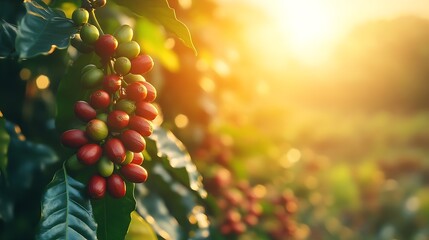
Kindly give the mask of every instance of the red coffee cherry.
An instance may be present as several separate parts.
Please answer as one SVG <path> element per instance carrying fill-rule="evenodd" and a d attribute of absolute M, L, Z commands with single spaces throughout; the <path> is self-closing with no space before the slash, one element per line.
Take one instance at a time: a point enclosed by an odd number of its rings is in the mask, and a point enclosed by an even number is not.
<path fill-rule="evenodd" d="M 87 185 L 87 188 L 89 196 L 93 199 L 100 199 L 104 197 L 106 190 L 106 180 L 104 177 L 97 175 L 93 175 L 90 179 Z"/>
<path fill-rule="evenodd" d="M 103 88 L 109 93 L 113 93 L 117 91 L 121 86 L 121 80 L 120 76 L 115 74 L 110 74 L 112 75 L 106 75 L 103 80 Z"/>
<path fill-rule="evenodd" d="M 146 169 L 139 165 L 134 164 L 130 163 L 132 164 L 125 165 L 121 167 L 120 171 L 124 178 L 131 182 L 136 183 L 141 183 L 146 181 L 148 176 Z"/>
<path fill-rule="evenodd" d="M 154 105 L 150 103 L 146 102 L 140 102 L 136 104 L 136 113 L 137 115 L 147 119 L 150 120 L 154 120 L 158 115 L 158 111 Z"/>
<path fill-rule="evenodd" d="M 89 141 L 84 131 L 79 129 L 72 129 L 64 132 L 61 136 L 61 143 L 65 146 L 71 148 L 78 148 L 88 143 Z"/>
<path fill-rule="evenodd" d="M 107 187 L 108 191 L 112 197 L 119 198 L 121 198 L 125 196 L 126 192 L 126 186 L 124 180 L 117 174 L 112 174 L 111 176 L 107 178 Z"/>
<path fill-rule="evenodd" d="M 134 153 L 134 155 L 133 159 L 131 163 L 133 164 L 140 165 L 143 163 L 144 159 L 144 157 L 142 153 L 140 152 L 136 153 Z"/>
<path fill-rule="evenodd" d="M 77 101 L 74 106 L 74 112 L 77 118 L 85 122 L 87 122 L 91 120 L 96 118 L 96 110 L 90 106 L 87 102 L 83 101 Z"/>
<path fill-rule="evenodd" d="M 90 95 L 90 105 L 96 109 L 103 109 L 107 108 L 110 104 L 110 97 L 108 93 L 106 91 L 102 90 L 97 90 Z"/>
<path fill-rule="evenodd" d="M 153 123 L 144 118 L 136 115 L 133 116 L 131 116 L 129 122 L 128 127 L 131 129 L 136 131 L 144 137 L 150 136 L 152 134 L 153 130 Z"/>
<path fill-rule="evenodd" d="M 94 141 L 98 142 L 105 139 L 108 135 L 108 128 L 105 122 L 102 121 L 98 119 L 94 119 L 87 123 L 86 132 L 87 136 Z"/>
<path fill-rule="evenodd" d="M 130 73 L 135 74 L 144 74 L 148 72 L 153 68 L 154 64 L 153 59 L 148 55 L 141 55 L 136 57 L 131 60 L 131 68 Z"/>
<path fill-rule="evenodd" d="M 126 152 L 125 148 L 123 144 L 119 139 L 115 138 L 110 138 L 112 139 L 107 140 L 103 147 L 104 148 L 104 152 L 109 159 L 113 162 L 119 164 L 120 164 L 125 161 L 126 156 Z"/>
<path fill-rule="evenodd" d="M 147 91 L 147 94 L 145 99 L 144 100 L 148 102 L 153 102 L 155 100 L 157 96 L 157 92 L 154 86 L 150 83 L 145 81 L 146 82 L 140 82 L 146 87 Z"/>
<path fill-rule="evenodd" d="M 93 144 L 89 143 L 91 144 L 87 144 L 81 147 L 76 154 L 79 161 L 86 165 L 92 165 L 96 163 L 100 158 L 102 155 L 102 148 L 97 144 Z"/>
<path fill-rule="evenodd" d="M 147 90 L 145 86 L 144 86 L 142 82 L 133 82 L 126 87 L 126 91 L 127 97 L 128 99 L 133 100 L 137 102 L 142 101 L 146 98 L 147 94 Z"/>
<path fill-rule="evenodd" d="M 101 57 L 103 59 L 108 59 L 113 56 L 118 45 L 116 38 L 109 34 L 103 34 L 105 35 L 100 36 L 96 42 L 95 41 L 94 49 L 97 55 Z"/>
<path fill-rule="evenodd" d="M 114 131 L 118 131 L 124 128 L 128 125 L 129 121 L 129 116 L 126 112 L 118 110 L 113 110 L 115 111 L 110 112 L 107 119 L 107 125 Z"/>
<path fill-rule="evenodd" d="M 133 130 L 125 130 L 121 135 L 120 137 L 126 149 L 127 149 L 133 152 L 141 152 L 145 149 L 146 143 L 144 138 L 137 132 Z"/>

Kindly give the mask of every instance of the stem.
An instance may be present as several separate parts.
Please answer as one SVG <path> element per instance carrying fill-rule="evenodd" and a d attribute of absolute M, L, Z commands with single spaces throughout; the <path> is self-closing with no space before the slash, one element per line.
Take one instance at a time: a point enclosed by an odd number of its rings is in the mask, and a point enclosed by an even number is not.
<path fill-rule="evenodd" d="M 99 30 L 100 34 L 100 35 L 104 35 L 104 33 L 96 17 L 95 13 L 95 9 L 91 9 L 89 12 L 90 21 L 92 22 L 95 27 Z"/>

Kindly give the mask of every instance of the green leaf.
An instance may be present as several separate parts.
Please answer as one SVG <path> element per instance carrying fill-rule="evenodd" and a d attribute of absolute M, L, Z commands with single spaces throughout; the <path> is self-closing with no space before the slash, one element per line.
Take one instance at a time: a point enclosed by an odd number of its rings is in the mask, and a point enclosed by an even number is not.
<path fill-rule="evenodd" d="M 139 215 L 134 210 L 131 215 L 131 220 L 129 230 L 125 238 L 125 240 L 157 240 L 157 238 L 153 230 L 147 222 Z"/>
<path fill-rule="evenodd" d="M 205 214 L 205 210 L 200 203 L 207 194 L 202 186 L 201 177 L 182 143 L 170 132 L 158 127 L 154 131 L 147 143 L 147 151 L 152 160 L 144 162 L 144 166 L 150 174 L 148 180 L 145 184 L 148 190 L 146 191 L 141 187 L 136 187 L 137 205 L 137 210 L 145 219 L 155 219 L 155 221 L 148 221 L 160 237 L 166 231 L 169 235 L 173 235 L 172 239 L 204 239 L 208 237 L 209 231 L 209 223 Z M 169 227 L 175 221 L 181 224 L 173 228 Z M 166 240 L 170 237 L 162 237 Z"/>
<path fill-rule="evenodd" d="M 0 43 L 1 41 L 0 48 L 0 59 L 3 58 L 12 56 L 15 52 L 15 41 L 17 34 L 17 30 L 16 26 L 13 25 L 8 23 L 3 20 L 1 21 L 0 32 Z"/>
<path fill-rule="evenodd" d="M 179 239 L 181 231 L 178 221 L 172 216 L 160 195 L 155 192 L 157 191 L 150 191 L 146 188 L 144 184 L 137 184 L 135 192 L 136 202 L 136 207 L 137 211 L 142 217 L 146 219 L 156 233 L 163 239 Z"/>
<path fill-rule="evenodd" d="M 166 69 L 173 72 L 179 70 L 179 60 L 177 54 L 171 49 L 167 49 L 165 46 L 166 36 L 165 38 L 165 33 L 162 28 L 158 25 L 153 23 L 146 19 L 143 17 L 138 19 L 136 23 L 135 29 L 140 29 L 135 32 L 135 38 L 146 53 L 157 58 Z"/>
<path fill-rule="evenodd" d="M 177 37 L 182 40 L 185 45 L 193 50 L 196 54 L 197 52 L 193 43 L 190 32 L 186 25 L 180 21 L 176 17 L 175 10 L 170 7 L 167 0 L 147 0 L 143 1 L 129 0 L 117 0 L 116 3 L 123 6 L 128 8 L 139 16 L 143 16 L 150 20 L 154 22 L 162 25 L 168 32 L 173 34 Z"/>
<path fill-rule="evenodd" d="M 68 176 L 64 166 L 55 175 L 51 183 L 48 185 L 42 201 L 42 215 L 39 235 L 36 237 L 39 239 L 96 239 L 97 224 L 94 222 L 91 205 L 89 199 L 85 194 L 85 185 L 69 176 Z"/>
<path fill-rule="evenodd" d="M 18 27 L 18 35 L 16 41 L 16 48 L 20 58 L 25 59 L 40 55 L 47 55 L 53 52 L 56 48 L 60 49 L 64 49 L 68 47 L 70 42 L 70 37 L 77 32 L 77 28 L 74 25 L 71 19 L 66 18 L 62 11 L 50 8 L 43 2 L 39 0 L 25 0 L 24 4 L 28 12 L 25 14 Z"/>
<path fill-rule="evenodd" d="M 6 174 L 6 169 L 8 161 L 8 156 L 7 156 L 9 144 L 10 142 L 10 137 L 6 130 L 5 121 L 1 112 L 0 113 L 0 175 L 3 179 L 4 178 Z"/>
<path fill-rule="evenodd" d="M 202 177 L 199 173 L 189 154 L 186 150 L 184 146 L 174 135 L 174 134 L 160 127 L 155 127 L 153 133 L 150 138 L 149 144 L 156 146 L 156 150 L 150 155 L 156 155 L 163 159 L 163 163 L 166 168 L 177 180 L 187 187 L 193 191 L 197 192 L 201 198 L 205 198 L 207 196 L 207 192 L 203 187 L 202 181 Z"/>
<path fill-rule="evenodd" d="M 57 107 L 57 113 L 55 121 L 56 123 L 56 127 L 58 132 L 63 132 L 73 127 L 77 127 L 79 123 L 75 117 L 73 111 L 73 107 L 76 101 L 86 99 L 89 93 L 89 91 L 83 88 L 80 82 L 81 72 L 82 68 L 88 64 L 97 62 L 100 59 L 94 54 L 86 54 L 80 56 L 73 64 L 69 69 L 67 73 L 64 77 L 60 82 L 57 93 Z"/>
<path fill-rule="evenodd" d="M 134 183 L 126 183 L 127 192 L 124 197 L 119 199 L 111 197 L 108 193 L 101 199 L 91 201 L 92 203 L 95 218 L 98 224 L 97 235 L 99 240 L 113 240 L 124 239 L 126 234 L 128 230 L 131 219 L 131 212 L 135 211 L 134 187 Z"/>

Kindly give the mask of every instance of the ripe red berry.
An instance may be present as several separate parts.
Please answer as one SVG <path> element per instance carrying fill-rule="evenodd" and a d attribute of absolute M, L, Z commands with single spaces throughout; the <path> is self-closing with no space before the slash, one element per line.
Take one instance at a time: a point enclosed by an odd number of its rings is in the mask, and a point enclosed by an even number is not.
<path fill-rule="evenodd" d="M 107 108 L 110 104 L 110 98 L 109 94 L 105 91 L 101 90 L 97 90 L 90 95 L 90 105 L 96 109 L 103 109 Z"/>
<path fill-rule="evenodd" d="M 102 121 L 98 119 L 94 119 L 87 123 L 86 132 L 87 136 L 94 141 L 98 141 L 97 142 L 105 139 L 108 135 L 108 128 L 105 122 Z"/>
<path fill-rule="evenodd" d="M 140 82 L 146 87 L 147 91 L 147 94 L 145 100 L 145 101 L 149 102 L 153 102 L 156 98 L 157 96 L 157 92 L 155 88 L 151 83 L 147 82 Z"/>
<path fill-rule="evenodd" d="M 140 152 L 136 153 L 134 153 L 134 155 L 133 159 L 131 163 L 134 164 L 141 165 L 143 163 L 144 159 L 144 157 L 142 153 Z"/>
<path fill-rule="evenodd" d="M 86 136 L 85 132 L 79 129 L 70 129 L 72 130 L 65 131 L 61 136 L 61 142 L 64 146 L 72 148 L 78 148 L 88 143 L 89 141 L 87 137 Z"/>
<path fill-rule="evenodd" d="M 135 74 L 144 74 L 148 72 L 153 68 L 154 64 L 153 59 L 148 55 L 141 55 L 136 57 L 131 60 L 131 68 L 130 73 Z"/>
<path fill-rule="evenodd" d="M 140 102 L 136 104 L 136 113 L 137 115 L 147 119 L 149 120 L 153 120 L 157 117 L 158 113 L 158 111 L 154 105 L 150 103 L 146 102 Z"/>
<path fill-rule="evenodd" d="M 118 131 L 124 128 L 128 125 L 129 121 L 129 116 L 126 112 L 118 110 L 113 110 L 115 111 L 110 112 L 107 118 L 107 124 L 111 130 L 116 131 Z"/>
<path fill-rule="evenodd" d="M 107 59 L 113 56 L 118 45 L 116 38 L 109 34 L 105 34 L 101 36 L 100 36 L 96 42 L 95 41 L 94 49 L 97 55 L 101 57 L 103 59 Z"/>
<path fill-rule="evenodd" d="M 141 152 L 145 149 L 146 143 L 144 138 L 137 132 L 133 130 L 126 130 L 121 134 L 120 138 L 124 145 L 126 149 L 127 149 L 133 152 Z"/>
<path fill-rule="evenodd" d="M 79 161 L 86 165 L 92 165 L 94 164 L 99 160 L 102 155 L 102 148 L 97 144 L 93 144 L 89 143 L 91 144 L 87 144 L 81 147 L 76 154 Z"/>
<path fill-rule="evenodd" d="M 126 192 L 126 186 L 124 180 L 117 174 L 112 174 L 107 180 L 107 187 L 108 191 L 112 197 L 119 198 L 121 198 L 125 196 Z"/>
<path fill-rule="evenodd" d="M 87 185 L 87 188 L 89 196 L 94 199 L 99 199 L 103 197 L 104 197 L 106 190 L 106 180 L 104 177 L 97 175 L 93 175 L 90 179 Z"/>
<path fill-rule="evenodd" d="M 77 118 L 85 122 L 87 122 L 95 118 L 96 118 L 96 113 L 95 109 L 90 106 L 87 102 L 83 101 L 77 101 L 74 106 L 74 112 Z"/>
<path fill-rule="evenodd" d="M 110 138 L 112 139 L 107 140 L 103 147 L 106 155 L 109 159 L 115 163 L 120 164 L 125 161 L 126 156 L 126 152 L 125 148 L 123 144 L 119 139 L 115 138 Z"/>
<path fill-rule="evenodd" d="M 131 182 L 136 183 L 141 183 L 146 181 L 148 176 L 146 169 L 139 165 L 130 163 L 132 164 L 125 165 L 121 167 L 120 171 L 124 178 Z"/>
<path fill-rule="evenodd" d="M 128 127 L 131 129 L 136 131 L 143 136 L 146 137 L 151 135 L 153 131 L 153 123 L 144 118 L 136 115 L 133 116 L 131 116 L 129 122 Z"/>
<path fill-rule="evenodd" d="M 144 86 L 142 82 L 133 82 L 126 87 L 126 91 L 127 97 L 128 99 L 133 100 L 137 102 L 142 101 L 146 98 L 147 94 L 147 90 L 145 86 Z"/>
<path fill-rule="evenodd" d="M 115 74 L 110 74 L 112 75 L 106 75 L 103 80 L 103 88 L 109 93 L 113 93 L 117 91 L 120 88 L 121 84 L 121 77 Z"/>

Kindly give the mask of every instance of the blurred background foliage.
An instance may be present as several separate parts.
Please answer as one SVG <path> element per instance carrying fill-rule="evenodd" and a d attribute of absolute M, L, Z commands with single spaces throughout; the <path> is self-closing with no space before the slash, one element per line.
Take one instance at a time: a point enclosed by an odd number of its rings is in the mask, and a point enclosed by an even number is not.
<path fill-rule="evenodd" d="M 429 130 L 429 14 L 418 14 L 410 10 L 384 14 L 390 7 L 378 8 L 380 13 L 361 17 L 360 21 L 337 19 L 351 24 L 336 33 L 334 25 L 317 25 L 325 18 L 316 18 L 335 10 L 331 1 L 320 1 L 303 9 L 302 19 L 287 18 L 297 5 L 275 1 L 168 0 L 178 16 L 190 29 L 198 55 L 170 35 L 159 25 L 143 19 L 137 21 L 125 10 L 114 4 L 97 12 L 107 33 L 112 32 L 122 23 L 132 24 L 144 51 L 155 57 L 156 67 L 149 77 L 159 91 L 158 103 L 162 109 L 163 125 L 171 130 L 185 143 L 205 181 L 209 196 L 208 204 L 212 222 L 212 239 L 409 239 L 422 240 L 429 239 Z M 17 63 L 7 59 L 0 60 L 1 83 L 0 94 L 0 110 L 7 119 L 19 125 L 28 139 L 59 147 L 52 120 L 55 114 L 54 98 L 56 89 L 70 58 L 77 54 L 72 49 Z M 0 8 L 1 18 L 15 25 L 25 11 L 19 1 L 3 0 Z M 53 1 L 49 3 L 71 14 L 78 1 Z M 17 229 L 31 228 L 27 221 Z M 350 8 L 342 14 L 357 15 Z M 369 3 L 361 3 L 368 8 L 375 8 Z M 401 7 L 394 1 L 391 5 Z M 296 25 L 287 24 L 296 20 Z"/>

